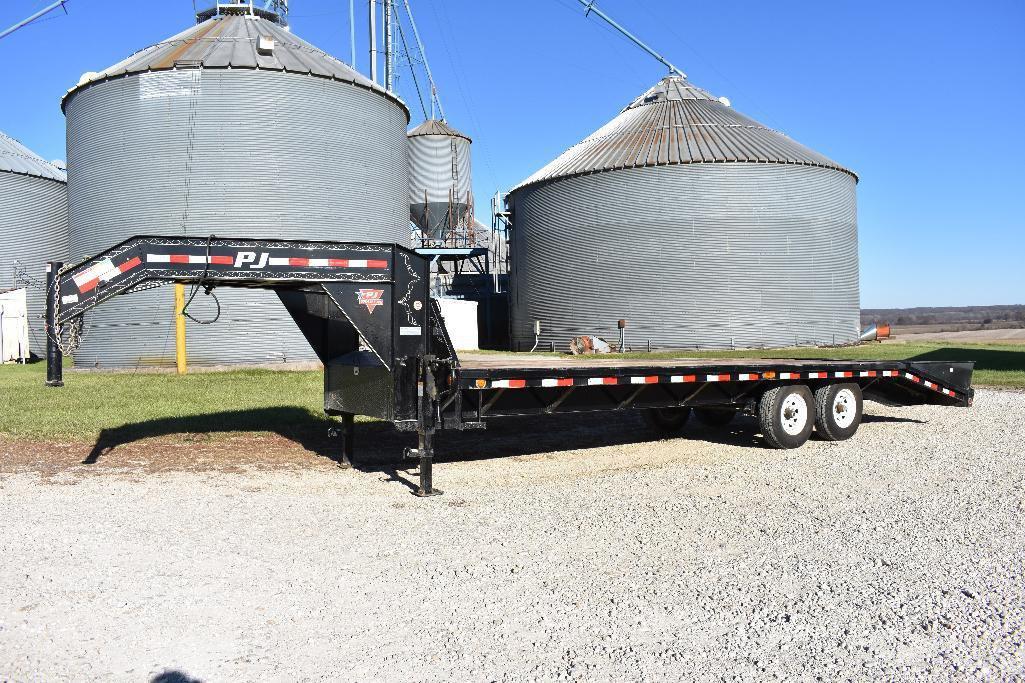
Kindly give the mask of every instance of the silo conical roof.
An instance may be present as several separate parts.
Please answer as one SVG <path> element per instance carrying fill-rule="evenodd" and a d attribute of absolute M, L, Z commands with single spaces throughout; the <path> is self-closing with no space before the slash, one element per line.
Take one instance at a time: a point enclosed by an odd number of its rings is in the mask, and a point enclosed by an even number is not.
<path fill-rule="evenodd" d="M 740 113 L 679 75 L 669 75 L 632 102 L 617 117 L 516 186 L 512 191 L 531 185 L 560 178 L 618 169 L 685 164 L 738 162 L 796 164 L 836 169 L 857 178 L 856 174 L 826 157 Z"/>
<path fill-rule="evenodd" d="M 35 176 L 62 182 L 66 182 L 66 174 L 61 170 L 32 152 L 18 141 L 0 132 L 0 172 L 9 172 L 18 174 Z"/>
<path fill-rule="evenodd" d="M 90 84 L 130 74 L 191 68 L 258 69 L 311 75 L 350 83 L 373 91 L 396 102 L 409 114 L 405 104 L 397 97 L 336 58 L 299 38 L 278 24 L 259 16 L 245 15 L 224 15 L 211 18 L 165 40 L 137 52 L 128 58 L 100 72 L 88 72 L 62 99 L 62 109 L 74 93 Z M 273 43 L 260 44 L 260 37 L 270 38 Z"/>
<path fill-rule="evenodd" d="M 406 137 L 413 137 L 431 135 L 436 135 L 456 137 L 460 137 L 472 142 L 472 140 L 465 134 L 453 128 L 445 122 L 437 119 L 428 119 L 408 132 Z"/>

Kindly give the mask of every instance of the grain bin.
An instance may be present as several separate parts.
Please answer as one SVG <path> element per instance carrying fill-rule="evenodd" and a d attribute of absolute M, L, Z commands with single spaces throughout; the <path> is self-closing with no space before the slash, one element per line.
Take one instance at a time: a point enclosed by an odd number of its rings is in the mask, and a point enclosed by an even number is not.
<path fill-rule="evenodd" d="M 855 174 L 827 158 L 741 114 L 679 75 L 668 76 L 631 103 L 614 119 L 511 190 L 511 332 L 514 349 L 534 345 L 533 321 L 541 320 L 541 342 L 562 348 L 575 335 L 594 334 L 618 340 L 617 320 L 626 319 L 627 343 L 636 347 L 747 347 L 856 342 L 859 334 L 859 290 Z"/>
<path fill-rule="evenodd" d="M 38 356 L 44 355 L 46 344 L 43 317 L 45 313 L 44 265 L 47 261 L 66 258 L 68 248 L 66 174 L 58 167 L 40 158 L 14 139 L 0 132 L 0 246 L 0 290 L 25 287 L 29 320 L 29 342 L 31 351 Z"/>
<path fill-rule="evenodd" d="M 263 13 L 243 4 L 238 15 L 224 15 L 222 11 L 183 32 L 135 54 L 101 73 L 87 73 L 62 101 L 67 120 L 70 248 L 75 259 L 98 252 L 131 235 L 141 234 L 408 242 L 406 127 L 410 116 L 402 101 L 331 56 L 295 36 Z M 314 354 L 272 291 L 218 290 L 222 311 L 217 324 L 188 326 L 189 364 L 250 363 L 315 360 Z M 131 294 L 133 305 L 101 307 L 89 318 L 75 361 L 78 365 L 108 367 L 174 364 L 173 291 L 167 287 Z M 199 294 L 191 310 L 197 318 L 213 318 L 217 310 L 212 299 Z"/>
<path fill-rule="evenodd" d="M 470 155 L 471 139 L 442 121 L 430 119 L 408 132 L 410 220 L 430 239 L 439 240 L 456 232 L 465 231 L 472 223 L 473 206 Z"/>

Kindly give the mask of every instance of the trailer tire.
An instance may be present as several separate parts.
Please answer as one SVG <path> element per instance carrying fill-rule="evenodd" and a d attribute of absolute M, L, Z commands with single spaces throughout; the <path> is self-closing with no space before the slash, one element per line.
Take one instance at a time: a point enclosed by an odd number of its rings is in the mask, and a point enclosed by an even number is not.
<path fill-rule="evenodd" d="M 788 449 L 800 447 L 810 438 L 814 424 L 814 398 L 809 388 L 803 385 L 785 385 L 771 389 L 763 394 L 759 402 L 758 413 L 761 432 L 766 443 L 773 448 Z"/>
<path fill-rule="evenodd" d="M 714 427 L 723 427 L 731 423 L 739 411 L 733 409 L 711 408 L 694 408 L 693 413 L 694 417 L 705 426 Z"/>
<path fill-rule="evenodd" d="M 848 439 L 854 435 L 861 423 L 863 411 L 863 396 L 859 385 L 851 383 L 826 385 L 815 391 L 815 429 L 820 438 L 830 441 L 840 441 Z"/>
<path fill-rule="evenodd" d="M 683 428 L 687 421 L 691 412 L 690 408 L 685 407 L 681 408 L 650 408 L 642 410 L 642 415 L 647 425 L 660 434 L 671 434 L 676 432 Z"/>

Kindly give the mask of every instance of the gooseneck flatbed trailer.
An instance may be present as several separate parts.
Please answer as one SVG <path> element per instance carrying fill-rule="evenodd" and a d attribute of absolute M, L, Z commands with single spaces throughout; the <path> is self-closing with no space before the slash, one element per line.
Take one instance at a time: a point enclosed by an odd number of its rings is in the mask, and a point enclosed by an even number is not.
<path fill-rule="evenodd" d="M 111 298 L 162 283 L 183 282 L 208 290 L 220 286 L 273 289 L 324 364 L 324 410 L 340 418 L 343 458 L 352 460 L 354 415 L 362 415 L 392 422 L 397 429 L 418 433 L 418 445 L 406 454 L 419 459 L 419 496 L 438 494 L 432 483 L 433 435 L 440 429 L 482 429 L 490 417 L 577 412 L 639 410 L 654 428 L 667 433 L 680 428 L 692 413 L 706 424 L 725 424 L 741 411 L 757 416 L 765 442 L 776 449 L 802 446 L 814 429 L 823 439 L 840 440 L 852 437 L 860 422 L 864 397 L 889 405 L 931 404 L 966 407 L 972 405 L 972 362 L 928 361 L 751 360 L 699 359 L 637 360 L 593 355 L 585 360 L 517 354 L 460 357 L 454 350 L 436 301 L 431 296 L 429 259 L 396 244 L 141 236 L 124 241 L 100 255 L 70 267 L 54 261 L 48 265 L 47 347 L 47 385 L 61 386 L 65 332 L 90 309 Z"/>

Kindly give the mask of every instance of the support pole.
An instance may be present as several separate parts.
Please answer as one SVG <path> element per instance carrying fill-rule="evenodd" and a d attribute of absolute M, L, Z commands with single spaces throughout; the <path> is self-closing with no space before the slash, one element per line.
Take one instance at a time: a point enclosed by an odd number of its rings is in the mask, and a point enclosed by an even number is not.
<path fill-rule="evenodd" d="M 384 76 L 384 81 L 385 89 L 390 92 L 393 90 L 394 81 L 393 30 L 392 24 L 393 18 L 393 13 L 392 0 L 383 0 L 384 4 L 384 49 L 385 53 Z"/>
<path fill-rule="evenodd" d="M 58 277 L 63 264 L 59 262 L 49 262 L 46 267 L 46 314 L 45 329 L 47 341 L 46 359 L 47 363 L 46 386 L 51 387 L 63 387 L 62 372 L 63 355 L 58 342 L 59 331 L 56 324 L 57 304 L 59 300 Z"/>
<path fill-rule="evenodd" d="M 370 45 L 369 49 L 370 63 L 370 80 L 377 83 L 377 39 L 376 10 L 377 0 L 368 0 L 369 12 L 369 39 Z"/>
<path fill-rule="evenodd" d="M 356 70 L 356 41 L 355 18 L 355 0 L 349 0 L 349 17 L 350 39 L 350 65 Z"/>
<path fill-rule="evenodd" d="M 184 315 L 185 299 L 184 283 L 175 283 L 174 288 L 175 303 L 176 357 L 177 374 L 183 375 L 187 373 L 186 327 L 186 320 Z"/>
<path fill-rule="evenodd" d="M 343 463 L 347 466 L 351 467 L 353 462 L 354 450 L 354 413 L 342 413 L 342 435 L 343 439 L 342 450 Z"/>
<path fill-rule="evenodd" d="M 433 444 L 432 446 L 433 435 L 430 431 L 426 431 L 421 434 L 420 440 L 422 444 L 420 450 L 419 477 L 420 481 L 416 495 L 420 497 L 426 497 L 440 495 L 442 492 L 433 488 L 433 474 L 432 470 L 433 452 Z"/>

